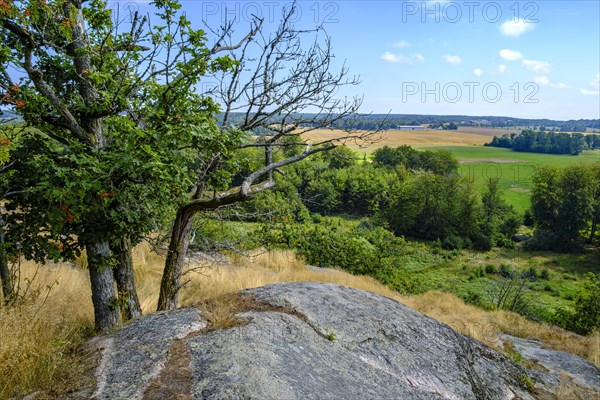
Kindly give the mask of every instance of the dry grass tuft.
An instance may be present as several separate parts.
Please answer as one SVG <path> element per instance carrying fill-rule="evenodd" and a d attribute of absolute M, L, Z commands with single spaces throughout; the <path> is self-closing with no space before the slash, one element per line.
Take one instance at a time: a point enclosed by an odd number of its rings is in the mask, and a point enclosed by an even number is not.
<path fill-rule="evenodd" d="M 587 337 L 576 334 L 557 327 L 532 321 L 518 314 L 505 311 L 499 311 L 489 312 L 467 304 L 453 294 L 441 292 L 429 292 L 418 296 L 408 297 L 401 300 L 406 305 L 431 317 L 447 324 L 459 332 L 479 340 L 492 347 L 497 347 L 496 340 L 498 334 L 503 333 L 523 338 L 529 338 L 544 342 L 548 348 L 569 352 L 581 356 L 597 366 L 600 366 L 600 333 L 596 332 Z"/>
<path fill-rule="evenodd" d="M 80 363 L 76 362 L 80 357 L 74 351 L 83 342 L 93 325 L 92 309 L 86 273 L 80 269 L 61 264 L 37 268 L 33 263 L 23 263 L 22 268 L 22 279 L 33 279 L 31 289 L 40 291 L 37 295 L 31 296 L 23 303 L 11 308 L 0 306 L 0 398 L 7 398 L 39 389 L 51 391 L 63 391 L 69 387 L 74 378 L 79 372 Z M 53 287 L 48 291 L 47 286 Z"/>
<path fill-rule="evenodd" d="M 289 251 L 275 251 L 267 253 L 259 253 L 252 257 L 232 257 L 230 264 L 208 265 L 185 276 L 190 280 L 180 295 L 180 305 L 200 305 L 216 329 L 226 329 L 240 323 L 235 315 L 243 310 L 254 309 L 259 306 L 235 295 L 240 290 L 280 282 L 305 281 L 326 282 L 348 286 L 380 294 L 394 299 L 447 324 L 456 330 L 492 346 L 496 345 L 496 335 L 501 332 L 544 341 L 550 347 L 580 355 L 600 367 L 600 333 L 584 337 L 554 327 L 533 322 L 513 313 L 503 312 L 488 312 L 466 304 L 453 294 L 434 292 L 405 298 L 370 277 L 356 276 L 337 270 L 308 268 Z M 94 321 L 87 273 L 76 265 L 85 263 L 83 259 L 77 262 L 75 267 L 66 264 L 41 266 L 32 286 L 41 290 L 57 282 L 47 296 L 40 296 L 16 308 L 0 308 L 0 398 L 23 395 L 42 389 L 52 393 L 67 390 L 83 367 L 79 356 L 73 351 L 89 336 Z M 135 248 L 134 260 L 138 293 L 144 312 L 152 312 L 156 306 L 164 258 L 150 252 L 147 244 Z M 37 267 L 31 263 L 23 263 L 23 277 L 32 277 Z"/>

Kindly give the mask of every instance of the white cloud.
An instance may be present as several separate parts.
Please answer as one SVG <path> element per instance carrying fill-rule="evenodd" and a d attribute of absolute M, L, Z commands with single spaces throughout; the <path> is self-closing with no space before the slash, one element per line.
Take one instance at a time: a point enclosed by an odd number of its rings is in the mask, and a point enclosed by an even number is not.
<path fill-rule="evenodd" d="M 569 86 L 563 83 L 551 83 L 548 77 L 544 76 L 537 76 L 533 78 L 535 82 L 536 83 L 543 86 L 548 86 L 553 88 L 564 89 L 569 87 Z"/>
<path fill-rule="evenodd" d="M 393 47 L 400 48 L 404 48 L 409 47 L 412 45 L 408 42 L 403 40 L 396 42 L 393 45 Z"/>
<path fill-rule="evenodd" d="M 504 73 L 507 69 L 506 65 L 502 64 L 498 66 L 498 72 L 502 74 L 503 73 Z"/>
<path fill-rule="evenodd" d="M 523 65 L 529 70 L 535 73 L 542 74 L 548 74 L 550 71 L 551 65 L 547 62 L 543 61 L 531 60 L 526 59 L 522 61 Z"/>
<path fill-rule="evenodd" d="M 395 63 L 400 61 L 400 56 L 396 55 L 386 51 L 381 57 L 384 61 Z"/>
<path fill-rule="evenodd" d="M 586 89 L 582 89 L 580 90 L 581 94 L 588 96 L 598 96 L 600 93 L 599 91 L 595 91 Z"/>
<path fill-rule="evenodd" d="M 449 63 L 453 64 L 457 64 L 461 63 L 461 58 L 457 55 L 444 55 L 443 57 L 446 62 Z"/>
<path fill-rule="evenodd" d="M 503 49 L 499 51 L 499 53 L 500 57 L 505 60 L 510 61 L 515 61 L 520 59 L 524 57 L 523 56 L 520 52 L 507 49 Z"/>
<path fill-rule="evenodd" d="M 410 57 L 411 63 L 415 61 L 421 62 L 421 63 L 425 61 L 424 57 L 421 54 L 417 53 L 416 54 L 412 54 Z"/>
<path fill-rule="evenodd" d="M 410 56 L 406 56 L 402 54 L 397 55 L 386 51 L 381 57 L 382 60 L 393 63 L 400 63 L 404 64 L 409 65 L 416 63 L 421 63 L 425 61 L 424 57 L 420 53 L 411 54 Z"/>
<path fill-rule="evenodd" d="M 483 71 L 479 68 L 475 68 L 473 72 L 475 75 L 479 77 L 483 75 Z"/>
<path fill-rule="evenodd" d="M 498 27 L 503 35 L 517 37 L 521 35 L 526 32 L 534 29 L 535 25 L 534 23 L 528 22 L 522 19 L 511 19 L 506 21 Z"/>
<path fill-rule="evenodd" d="M 598 74 L 597 74 L 595 79 L 591 82 L 589 83 L 593 86 L 596 87 L 600 87 L 600 73 Z"/>

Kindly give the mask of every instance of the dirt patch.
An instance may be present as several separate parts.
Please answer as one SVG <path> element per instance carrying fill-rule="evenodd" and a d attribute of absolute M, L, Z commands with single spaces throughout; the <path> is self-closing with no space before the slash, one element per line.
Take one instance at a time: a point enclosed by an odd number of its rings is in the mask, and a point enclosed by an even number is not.
<path fill-rule="evenodd" d="M 257 298 L 253 294 L 239 293 L 229 294 L 215 298 L 199 306 L 209 322 L 208 326 L 202 330 L 194 333 L 190 336 L 208 333 L 209 332 L 248 325 L 247 320 L 237 315 L 244 312 L 273 312 L 282 313 L 294 316 L 308 325 L 320 336 L 328 340 L 332 340 L 328 334 L 322 332 L 308 320 L 306 316 L 292 308 L 283 306 L 273 305 Z"/>
<path fill-rule="evenodd" d="M 192 374 L 189 367 L 191 359 L 187 346 L 182 339 L 174 340 L 169 349 L 168 358 L 163 369 L 158 377 L 148 387 L 144 393 L 144 400 L 160 400 L 164 399 L 191 400 Z"/>
<path fill-rule="evenodd" d="M 518 163 L 525 162 L 522 160 L 506 158 L 463 158 L 458 160 L 460 164 L 470 164 L 493 163 L 502 164 L 507 163 Z"/>

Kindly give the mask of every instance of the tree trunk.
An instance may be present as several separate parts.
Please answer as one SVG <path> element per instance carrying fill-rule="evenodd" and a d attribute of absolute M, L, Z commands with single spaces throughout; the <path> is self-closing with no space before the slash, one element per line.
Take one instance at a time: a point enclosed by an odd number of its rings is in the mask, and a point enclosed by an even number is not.
<path fill-rule="evenodd" d="M 160 293 L 157 310 L 159 311 L 176 309 L 178 302 L 178 294 L 180 286 L 180 281 L 185 257 L 189 244 L 190 233 L 193 227 L 194 213 L 189 211 L 182 207 L 178 211 L 173 227 L 167 256 L 161 282 Z"/>
<path fill-rule="evenodd" d="M 2 285 L 2 290 L 4 302 L 6 304 L 10 303 L 12 299 L 13 295 L 13 286 L 12 277 L 8 265 L 8 261 L 7 254 L 4 241 L 4 226 L 5 224 L 3 216 L 0 216 L 0 278 Z"/>
<path fill-rule="evenodd" d="M 86 245 L 91 286 L 95 320 L 95 327 L 97 331 L 104 331 L 115 326 L 119 323 L 119 314 L 118 299 L 116 294 L 115 285 L 111 264 L 109 244 L 106 242 L 97 242 Z"/>
<path fill-rule="evenodd" d="M 120 302 L 121 314 L 123 321 L 134 319 L 142 315 L 142 311 L 135 287 L 133 266 L 131 250 L 131 243 L 127 237 L 111 247 L 117 263 L 113 271 L 115 280 L 117 285 L 118 295 Z"/>

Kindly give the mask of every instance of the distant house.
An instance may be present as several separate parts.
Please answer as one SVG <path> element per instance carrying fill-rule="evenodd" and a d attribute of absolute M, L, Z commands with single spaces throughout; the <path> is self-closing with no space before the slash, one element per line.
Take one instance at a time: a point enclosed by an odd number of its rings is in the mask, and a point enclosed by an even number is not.
<path fill-rule="evenodd" d="M 398 131 L 399 130 L 410 131 L 419 131 L 426 130 L 426 128 L 422 126 L 397 126 Z"/>

